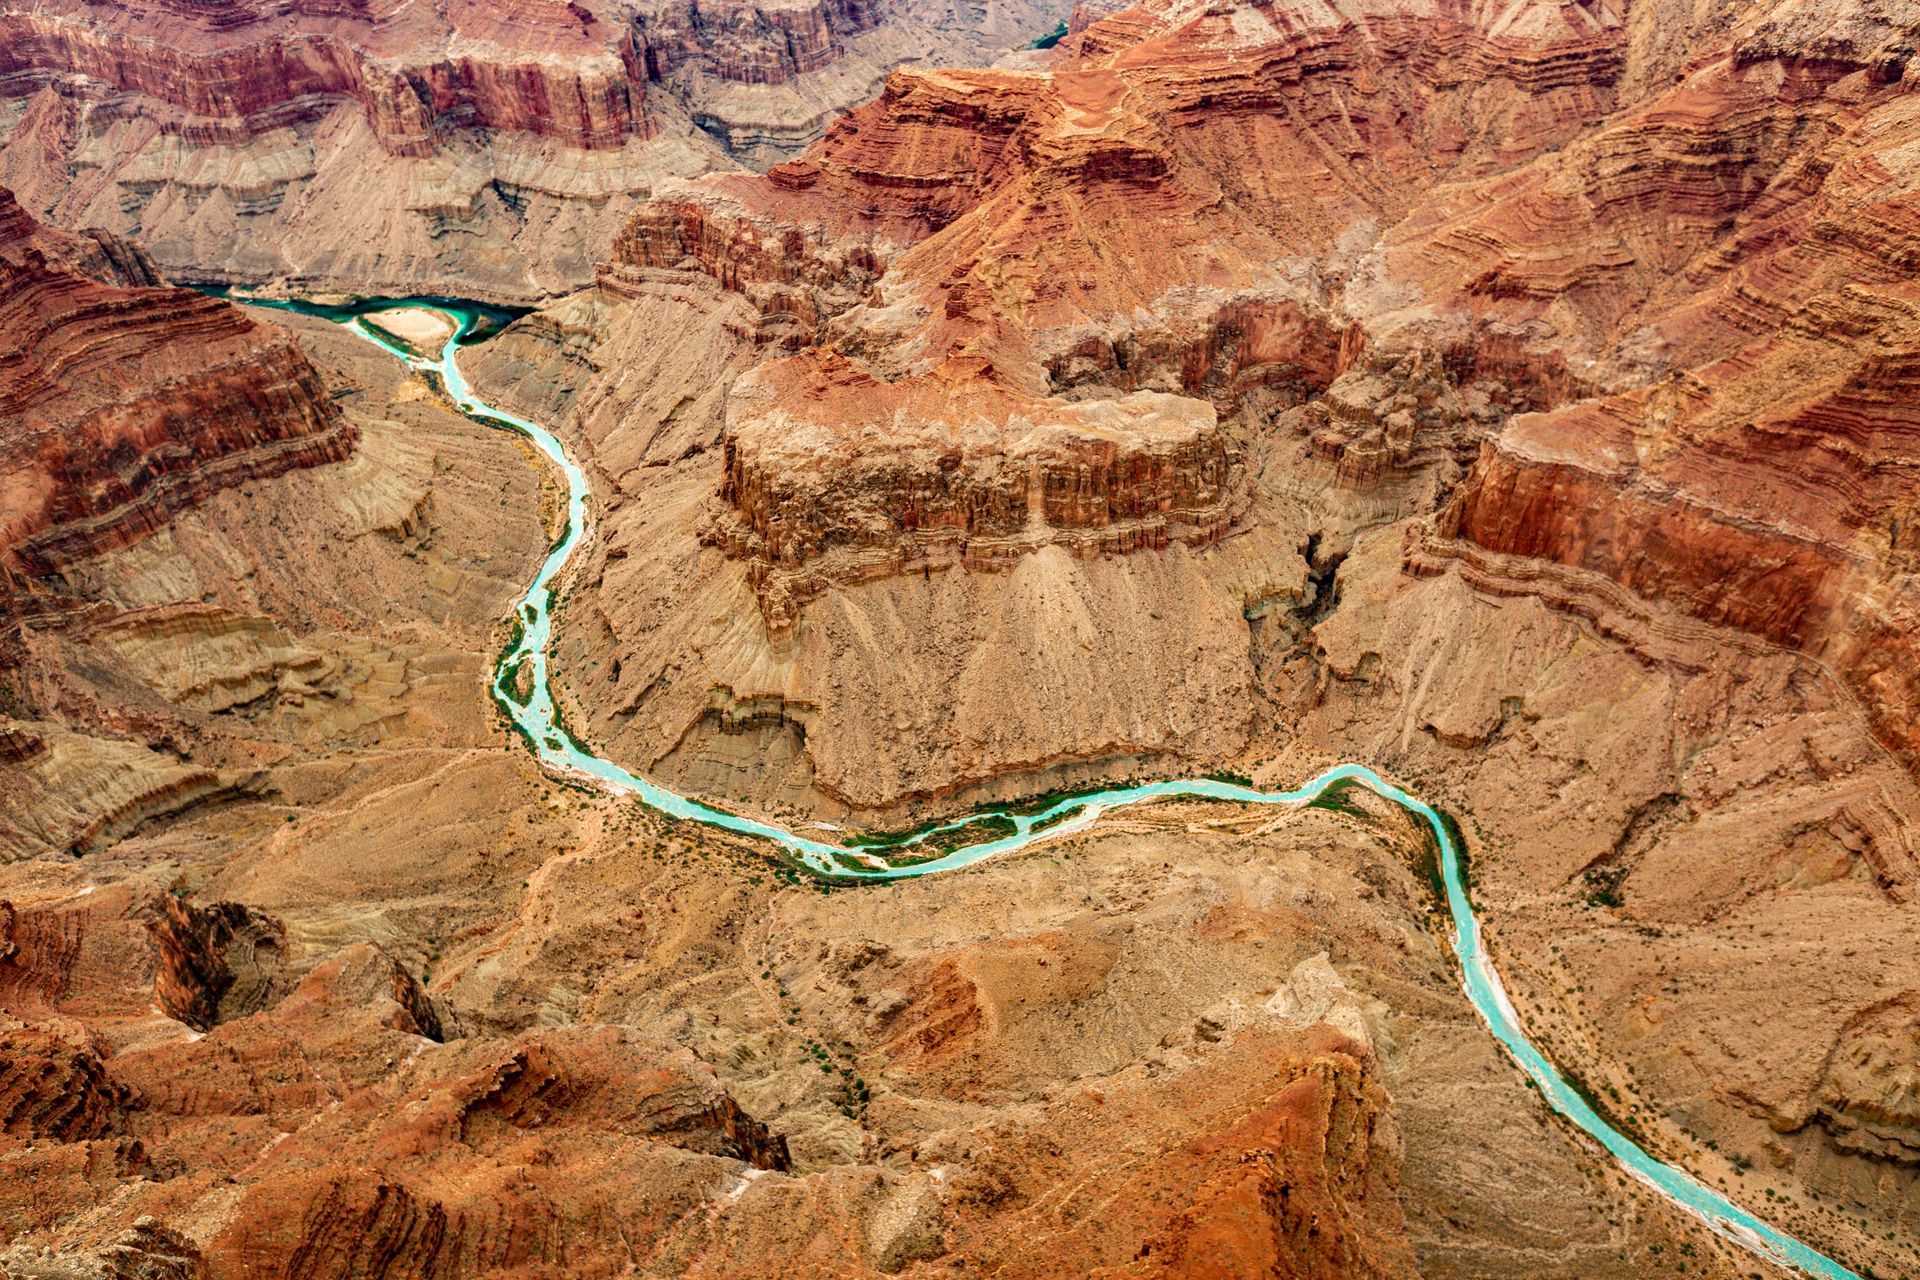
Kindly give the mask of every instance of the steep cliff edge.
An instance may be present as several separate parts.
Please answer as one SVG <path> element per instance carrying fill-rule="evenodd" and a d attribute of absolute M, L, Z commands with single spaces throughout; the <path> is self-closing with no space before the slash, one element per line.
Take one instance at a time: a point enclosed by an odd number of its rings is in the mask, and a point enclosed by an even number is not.
<path fill-rule="evenodd" d="M 980 16 L 858 0 L 782 0 L 695 5 L 679 0 L 520 0 L 492 4 L 310 3 L 64 0 L 0 6 L 0 176 L 33 212 L 65 226 L 103 226 L 138 237 L 169 270 L 245 282 L 280 278 L 347 290 L 428 288 L 513 299 L 536 298 L 590 281 L 594 261 L 634 203 L 663 178 L 774 162 L 814 140 L 837 113 L 868 96 L 891 67 L 910 61 L 981 62 L 1056 20 L 1045 2 Z"/>
<path fill-rule="evenodd" d="M 38 227 L 4 189 L 0 189 L 0 514 L 0 580 L 10 594 L 84 556 L 140 539 L 222 487 L 347 457 L 357 435 L 336 409 L 312 366 L 285 330 L 256 321 L 228 302 L 160 285 L 140 255 L 110 238 L 71 236 Z"/>
<path fill-rule="evenodd" d="M 1842 676 L 1888 745 L 1920 761 L 1920 543 L 1914 540 L 1920 425 L 1913 408 L 1920 357 L 1915 254 L 1913 82 L 1901 28 L 1872 4 L 1850 14 L 1783 4 L 1664 92 L 1512 182 L 1461 190 L 1403 227 L 1391 258 L 1444 316 L 1525 336 L 1523 353 L 1553 351 L 1583 370 L 1593 396 L 1512 421 L 1486 443 L 1472 474 L 1439 522 L 1440 535 L 1502 556 L 1601 576 L 1652 602 L 1808 654 Z M 1408 319 L 1400 340 L 1434 323 L 1431 314 Z"/>

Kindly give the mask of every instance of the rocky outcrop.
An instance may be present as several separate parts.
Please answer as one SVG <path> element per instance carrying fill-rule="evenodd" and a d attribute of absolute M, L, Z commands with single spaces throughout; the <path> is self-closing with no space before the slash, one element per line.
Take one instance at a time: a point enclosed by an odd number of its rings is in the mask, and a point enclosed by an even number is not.
<path fill-rule="evenodd" d="M 95 738 L 42 721 L 15 729 L 16 740 L 25 739 L 30 748 L 0 775 L 0 795 L 7 802 L 0 823 L 0 861 L 54 854 L 78 856 L 104 848 L 149 820 L 169 815 L 235 791 L 233 775 L 119 738 Z M 134 718 L 112 727 L 138 732 L 159 726 Z"/>
<path fill-rule="evenodd" d="M 0 468 L 5 524 L 0 527 L 0 580 L 13 592 L 79 558 L 136 541 L 221 488 L 347 457 L 357 436 L 331 402 L 317 373 L 285 330 L 258 322 L 230 303 L 180 289 L 120 284 L 141 260 L 105 239 L 67 236 L 37 227 L 8 193 L 0 191 Z"/>
<path fill-rule="evenodd" d="M 199 1030 L 206 1031 L 218 1023 L 258 1011 L 272 1003 L 282 994 L 286 952 L 285 927 L 277 920 L 238 903 L 219 902 L 202 909 L 169 896 L 154 926 L 159 964 L 155 982 L 155 1001 L 171 1016 Z"/>
<path fill-rule="evenodd" d="M 1343 373 L 1299 411 L 1297 428 L 1308 435 L 1311 454 L 1332 464 L 1340 484 L 1361 493 L 1447 460 L 1462 464 L 1472 458 L 1476 443 L 1503 420 L 1510 392 L 1504 384 L 1482 380 L 1462 387 L 1435 352 L 1408 355 L 1376 353 Z"/>
<path fill-rule="evenodd" d="M 986 571 L 1053 544 L 1081 558 L 1162 548 L 1174 539 L 1200 547 L 1225 535 L 1249 497 L 1240 460 L 1205 402 L 1151 392 L 1075 405 L 1021 403 L 983 377 L 946 383 L 884 383 L 841 363 L 766 366 L 735 384 L 724 446 L 724 475 L 707 538 L 751 563 L 771 624 L 791 625 L 797 606 L 827 584 L 951 566 Z"/>
<path fill-rule="evenodd" d="M 1774 1117 L 1774 1128 L 1789 1133 L 1812 1121 L 1828 1131 L 1836 1148 L 1895 1166 L 1920 1167 L 1920 1011 L 1910 993 L 1888 1000 L 1854 1018 L 1831 1049 L 1815 1089 L 1796 1111 Z"/>
<path fill-rule="evenodd" d="M 99 620 L 85 630 L 86 638 L 124 664 L 124 670 L 174 704 L 216 714 L 247 708 L 273 696 L 307 696 L 336 671 L 326 655 L 297 643 L 265 616 L 237 616 L 216 606 L 191 603 L 128 611 Z"/>
<path fill-rule="evenodd" d="M 30 728 L 19 724 L 0 724 L 0 761 L 17 764 L 31 760 L 45 753 L 47 749 L 45 738 Z"/>
<path fill-rule="evenodd" d="M 610 1025 L 539 1030 L 508 1039 L 437 1042 L 441 1027 L 416 979 L 377 947 L 361 942 L 324 959 L 291 989 L 243 1016 L 229 988 L 206 1035 L 117 1034 L 117 1053 L 73 1048 L 43 1024 L 0 1026 L 0 1147 L 27 1164 L 0 1177 L 9 1188 L 94 1143 L 102 1192 L 117 1185 L 107 1153 L 131 1139 L 164 1172 L 223 1170 L 243 1211 L 200 1220 L 207 1237 L 198 1251 L 142 1212 L 156 1209 L 171 1219 L 183 1209 L 163 1176 L 123 1183 L 104 1226 L 133 1219 L 132 1230 L 89 1248 L 78 1230 L 21 1242 L 0 1260 L 0 1275 L 45 1277 L 245 1275 L 267 1270 L 346 1278 L 378 1269 L 427 1276 L 453 1269 L 538 1265 L 584 1270 L 662 1237 L 740 1168 L 781 1173 L 791 1166 L 784 1139 L 748 1114 L 686 1049 Z M 140 974 L 113 966 L 121 937 L 108 930 L 64 930 L 61 974 L 46 973 L 44 947 L 24 960 L 60 985 L 64 1008 L 83 1019 L 133 1009 Z M 183 934 L 204 945 L 250 910 L 225 903 L 212 909 L 168 908 L 150 942 L 168 999 Z M 26 1197 L 9 1226 L 28 1232 L 54 1227 L 49 1198 Z M 52 1023 L 57 1017 L 0 981 L 0 1007 Z"/>
<path fill-rule="evenodd" d="M 258 133 L 312 120 L 342 99 L 355 104 L 384 148 L 397 155 L 427 155 L 453 127 L 526 132 L 585 149 L 615 148 L 648 132 L 642 86 L 631 72 L 639 57 L 631 33 L 579 6 L 537 2 L 518 5 L 509 21 L 472 10 L 476 29 L 436 28 L 433 19 L 357 6 L 231 4 L 212 9 L 160 1 L 130 9 L 77 3 L 58 13 L 38 7 L 0 13 L 0 81 L 15 96 L 47 87 L 82 97 L 102 89 L 144 99 L 163 124 L 201 144 L 239 146 Z M 490 54 L 477 52 L 503 37 L 512 42 Z"/>
<path fill-rule="evenodd" d="M 865 246 L 839 248 L 819 229 L 789 228 L 749 216 L 741 206 L 706 191 L 698 199 L 653 201 L 640 208 L 614 241 L 612 261 L 598 268 L 598 287 L 617 296 L 637 295 L 654 271 L 695 272 L 711 277 L 727 289 L 745 295 L 760 315 L 756 339 L 795 348 L 808 344 L 828 319 L 861 301 L 884 268 L 884 260 Z"/>
<path fill-rule="evenodd" d="M 125 1092 L 111 1081 L 98 1052 L 89 1045 L 72 1045 L 55 1033 L 38 1027 L 15 1025 L 0 1032 L 7 1048 L 0 1062 L 0 1135 L 13 1139 L 80 1142 L 111 1132 L 126 1099 Z M 12 915 L 11 904 L 0 902 L 0 921 Z"/>
<path fill-rule="evenodd" d="M 875 101 L 849 114 L 803 156 L 758 178 L 719 177 L 664 195 L 636 224 L 740 222 L 738 234 L 703 226 L 699 244 L 659 249 L 657 237 L 638 234 L 614 256 L 646 265 L 675 266 L 683 247 L 703 268 L 730 282 L 764 282 L 780 271 L 714 251 L 749 236 L 756 219 L 777 223 L 774 234 L 863 246 L 904 273 L 887 299 L 935 303 L 955 319 L 987 299 L 1031 334 L 1079 317 L 1108 321 L 1175 288 L 1263 281 L 1276 258 L 1326 249 L 1353 220 L 1395 214 L 1440 170 L 1507 166 L 1575 135 L 1581 120 L 1610 105 L 1624 37 L 1616 16 L 1535 7 L 1497 36 L 1474 8 L 1449 4 L 1418 21 L 1389 7 L 1356 5 L 1192 11 L 1151 5 L 1097 23 L 1071 41 L 1072 56 L 1052 72 L 898 70 Z M 1490 95 L 1524 118 L 1524 127 L 1469 130 L 1460 73 L 1470 65 L 1480 115 Z M 1265 182 L 1299 170 L 1325 171 L 1308 200 L 1280 200 Z M 1411 50 L 1389 69 L 1379 49 L 1390 43 Z"/>
<path fill-rule="evenodd" d="M 145 1217 L 98 1249 L 62 1250 L 21 1245 L 0 1256 L 0 1276 L 10 1280 L 208 1280 L 210 1274 L 201 1253 L 192 1241 L 155 1218 Z"/>
<path fill-rule="evenodd" d="M 877 27 L 885 18 L 883 7 L 860 0 L 830 0 L 786 6 L 741 5 L 706 8 L 684 0 L 672 0 L 639 10 L 648 74 L 657 79 L 668 79 L 678 70 L 691 69 L 721 80 L 754 85 L 778 85 L 826 66 L 842 53 L 842 41 L 848 36 Z"/>

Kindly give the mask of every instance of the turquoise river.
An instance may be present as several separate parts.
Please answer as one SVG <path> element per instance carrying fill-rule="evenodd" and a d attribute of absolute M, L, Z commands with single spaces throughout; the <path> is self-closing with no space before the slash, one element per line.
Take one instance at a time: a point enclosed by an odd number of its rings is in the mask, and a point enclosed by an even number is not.
<path fill-rule="evenodd" d="M 1194 797 L 1275 806 L 1303 806 L 1334 785 L 1362 785 L 1425 823 L 1436 843 L 1464 990 L 1492 1033 L 1553 1109 L 1607 1151 L 1623 1170 L 1720 1235 L 1785 1269 L 1832 1280 L 1862 1280 L 1855 1272 L 1755 1217 L 1681 1168 L 1656 1159 L 1602 1116 L 1527 1037 L 1487 951 L 1466 887 L 1461 851 L 1442 813 L 1360 763 L 1341 764 L 1289 791 L 1264 791 L 1218 779 L 1169 780 L 1073 796 L 1028 813 L 983 811 L 921 833 L 893 848 L 905 854 L 928 836 L 991 819 L 994 830 L 1013 832 L 895 867 L 868 850 L 831 844 L 686 798 L 592 753 L 565 731 L 550 694 L 548 663 L 556 585 L 574 551 L 590 534 L 589 485 L 558 437 L 537 423 L 491 406 L 476 396 L 456 363 L 460 351 L 511 314 L 447 298 L 370 299 L 334 306 L 247 297 L 248 302 L 332 319 L 438 381 L 462 413 L 483 424 L 515 432 L 529 440 L 566 479 L 566 524 L 518 606 L 518 627 L 495 669 L 493 692 L 545 769 L 638 799 L 663 814 L 770 841 L 819 874 L 843 880 L 918 877 L 954 870 L 1041 840 L 1087 828 L 1107 812 L 1166 797 Z M 420 356 L 365 320 L 375 312 L 408 307 L 434 310 L 452 321 L 454 332 L 437 356 Z"/>

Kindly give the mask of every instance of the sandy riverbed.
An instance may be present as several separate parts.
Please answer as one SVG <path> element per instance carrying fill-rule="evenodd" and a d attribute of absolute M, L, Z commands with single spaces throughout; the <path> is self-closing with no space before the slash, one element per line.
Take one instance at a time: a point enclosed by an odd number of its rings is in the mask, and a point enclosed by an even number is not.
<path fill-rule="evenodd" d="M 454 332 L 453 322 L 441 313 L 423 308 L 405 308 L 381 311 L 369 321 L 401 339 L 421 353 L 434 353 L 439 351 Z"/>

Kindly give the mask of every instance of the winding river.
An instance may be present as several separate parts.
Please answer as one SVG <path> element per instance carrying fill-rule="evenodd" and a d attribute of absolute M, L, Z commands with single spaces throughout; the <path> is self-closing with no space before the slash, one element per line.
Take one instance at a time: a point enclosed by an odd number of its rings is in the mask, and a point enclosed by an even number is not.
<path fill-rule="evenodd" d="M 448 298 L 376 299 L 340 306 L 248 298 L 248 302 L 321 316 L 345 325 L 422 373 L 436 377 L 460 410 L 481 423 L 521 433 L 566 477 L 566 525 L 517 607 L 513 638 L 496 665 L 492 692 L 545 768 L 633 796 L 663 814 L 771 841 L 817 873 L 838 878 L 875 880 L 925 876 L 960 868 L 1052 836 L 1086 828 L 1111 811 L 1164 797 L 1195 797 L 1276 806 L 1303 806 L 1331 788 L 1362 785 L 1425 823 L 1435 844 L 1465 992 L 1494 1035 L 1552 1108 L 1607 1150 L 1623 1170 L 1723 1236 L 1780 1267 L 1831 1280 L 1862 1280 L 1855 1272 L 1751 1215 L 1687 1172 L 1653 1157 L 1606 1119 L 1528 1039 L 1487 951 L 1466 889 L 1463 862 L 1452 825 L 1439 811 L 1360 764 L 1340 764 L 1292 790 L 1269 792 L 1218 779 L 1172 780 L 1076 795 L 1024 812 L 989 810 L 934 827 L 890 847 L 905 856 L 937 834 L 937 855 L 894 865 L 867 849 L 835 845 L 688 799 L 590 752 L 566 731 L 550 696 L 548 663 L 556 580 L 590 530 L 587 480 L 558 438 L 537 423 L 493 407 L 476 396 L 457 365 L 457 354 L 497 312 Z M 369 314 L 408 306 L 437 311 L 453 323 L 454 333 L 435 358 L 415 354 L 366 321 Z M 996 832 L 992 838 L 949 848 L 957 832 L 978 823 Z"/>

